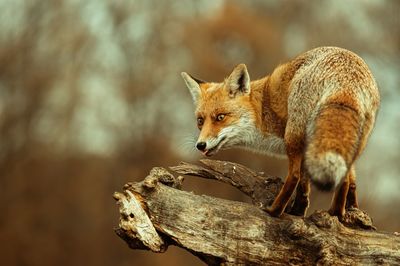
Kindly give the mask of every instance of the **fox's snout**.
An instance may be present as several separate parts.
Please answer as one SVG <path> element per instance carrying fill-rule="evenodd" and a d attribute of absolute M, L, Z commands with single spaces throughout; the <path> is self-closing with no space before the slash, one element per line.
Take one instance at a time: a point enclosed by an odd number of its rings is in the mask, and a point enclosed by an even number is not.
<path fill-rule="evenodd" d="M 215 154 L 227 143 L 227 139 L 226 136 L 224 137 L 218 137 L 207 139 L 206 140 L 201 138 L 200 137 L 195 146 L 202 154 L 207 156 L 211 156 Z"/>
<path fill-rule="evenodd" d="M 214 150 L 213 148 L 209 148 L 212 146 L 211 145 L 205 141 L 199 140 L 198 140 L 195 146 L 203 155 L 210 156 L 214 154 Z"/>
<path fill-rule="evenodd" d="M 207 145 L 206 142 L 200 141 L 196 143 L 196 147 L 199 151 L 203 151 L 205 150 Z"/>

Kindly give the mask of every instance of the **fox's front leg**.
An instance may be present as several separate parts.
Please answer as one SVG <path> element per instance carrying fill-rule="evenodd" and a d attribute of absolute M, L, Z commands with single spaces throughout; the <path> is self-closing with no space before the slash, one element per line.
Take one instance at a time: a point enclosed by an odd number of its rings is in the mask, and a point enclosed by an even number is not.
<path fill-rule="evenodd" d="M 267 208 L 267 212 L 273 216 L 280 216 L 284 211 L 291 197 L 295 190 L 300 179 L 301 174 L 301 170 L 302 154 L 300 153 L 289 153 L 289 171 L 283 186 L 271 206 Z"/>

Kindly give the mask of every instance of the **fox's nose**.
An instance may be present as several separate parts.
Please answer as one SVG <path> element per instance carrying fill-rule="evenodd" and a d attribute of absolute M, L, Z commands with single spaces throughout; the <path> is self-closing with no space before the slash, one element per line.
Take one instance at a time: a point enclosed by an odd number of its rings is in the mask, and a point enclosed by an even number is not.
<path fill-rule="evenodd" d="M 201 151 L 204 151 L 206 147 L 206 142 L 199 142 L 196 144 L 196 148 Z"/>

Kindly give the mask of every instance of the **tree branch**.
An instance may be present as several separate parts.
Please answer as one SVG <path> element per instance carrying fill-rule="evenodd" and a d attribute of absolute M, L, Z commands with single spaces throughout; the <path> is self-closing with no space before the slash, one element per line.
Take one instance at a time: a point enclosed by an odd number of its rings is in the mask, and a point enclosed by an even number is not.
<path fill-rule="evenodd" d="M 180 174 L 196 176 L 209 179 L 213 179 L 232 185 L 248 196 L 253 200 L 253 204 L 263 209 L 264 209 L 270 205 L 280 190 L 283 184 L 282 180 L 278 177 L 266 176 L 261 172 L 257 173 L 250 169 L 239 164 L 223 161 L 205 159 L 200 160 L 206 167 L 190 164 L 183 162 L 178 166 L 170 167 L 170 169 Z"/>
<path fill-rule="evenodd" d="M 142 182 L 125 184 L 123 193 L 115 192 L 114 197 L 118 202 L 120 214 L 120 222 L 116 232 L 133 249 L 149 249 L 155 252 L 165 252 L 170 244 L 186 249 L 210 265 L 263 264 L 273 265 L 304 264 L 331 264 L 337 265 L 360 264 L 400 264 L 400 237 L 396 234 L 373 231 L 372 222 L 367 214 L 357 209 L 348 210 L 347 214 L 343 221 L 347 226 L 340 223 L 336 217 L 331 217 L 328 213 L 319 211 L 306 218 L 285 215 L 280 218 L 272 218 L 262 210 L 271 203 L 283 183 L 277 177 L 265 177 L 262 173 L 257 173 L 241 165 L 224 161 L 202 160 L 205 167 L 183 163 L 170 169 L 180 174 L 188 174 L 216 180 L 231 184 L 253 199 L 254 205 L 199 195 L 180 190 L 183 180 L 182 176 L 176 177 L 163 168 L 154 168 Z"/>

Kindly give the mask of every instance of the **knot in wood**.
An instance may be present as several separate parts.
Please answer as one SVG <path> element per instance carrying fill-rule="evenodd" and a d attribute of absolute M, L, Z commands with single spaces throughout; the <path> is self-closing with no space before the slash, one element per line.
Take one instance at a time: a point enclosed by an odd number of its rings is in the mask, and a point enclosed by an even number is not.
<path fill-rule="evenodd" d="M 338 220 L 337 217 L 332 217 L 328 212 L 324 211 L 317 211 L 313 213 L 309 218 L 317 227 L 322 228 L 331 229 L 336 227 L 340 225 Z"/>
<path fill-rule="evenodd" d="M 176 177 L 169 172 L 164 168 L 160 167 L 154 167 L 150 172 L 149 176 L 154 178 L 158 181 L 163 184 L 171 187 L 180 189 L 182 185 L 184 178 L 181 176 Z"/>
<path fill-rule="evenodd" d="M 303 219 L 294 219 L 287 225 L 286 230 L 285 230 L 291 239 L 296 240 L 302 238 L 309 237 L 312 233 L 309 229 L 309 228 L 306 224 Z"/>
<path fill-rule="evenodd" d="M 158 178 L 154 176 L 150 175 L 146 177 L 143 182 L 143 187 L 149 189 L 153 189 L 157 186 L 158 182 Z"/>
<path fill-rule="evenodd" d="M 347 209 L 345 214 L 341 221 L 344 224 L 348 227 L 355 228 L 359 228 L 369 230 L 376 230 L 376 228 L 373 224 L 372 218 L 365 212 L 357 208 L 352 207 Z"/>

